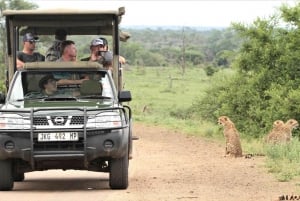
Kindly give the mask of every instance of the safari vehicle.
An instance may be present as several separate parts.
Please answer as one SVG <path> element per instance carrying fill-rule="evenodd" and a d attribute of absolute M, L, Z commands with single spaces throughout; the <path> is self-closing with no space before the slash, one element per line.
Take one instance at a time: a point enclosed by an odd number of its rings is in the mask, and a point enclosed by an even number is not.
<path fill-rule="evenodd" d="M 109 172 L 109 184 L 112 189 L 126 189 L 128 185 L 128 168 L 132 147 L 131 108 L 123 103 L 131 100 L 130 91 L 122 90 L 122 72 L 118 61 L 120 36 L 119 23 L 124 12 L 124 7 L 115 11 L 111 10 L 99 11 L 83 11 L 65 10 L 61 11 L 27 10 L 16 11 L 9 10 L 2 12 L 6 19 L 7 43 L 7 76 L 8 90 L 6 94 L 1 94 L 0 121 L 0 190 L 12 190 L 15 181 L 23 181 L 27 172 L 55 169 L 69 170 L 70 169 L 103 172 Z M 53 38 L 56 28 L 63 28 L 68 31 L 68 36 L 77 35 L 84 37 L 88 35 L 99 35 L 112 36 L 113 69 L 112 73 L 97 62 L 38 62 L 26 63 L 23 69 L 16 70 L 16 52 L 20 50 L 19 40 L 24 33 L 31 32 L 40 36 L 48 35 Z M 73 80 L 86 78 L 81 84 L 58 84 L 57 74 L 68 74 Z M 54 94 L 43 93 L 43 84 L 47 76 L 52 78 L 51 82 L 55 82 L 56 89 Z"/>

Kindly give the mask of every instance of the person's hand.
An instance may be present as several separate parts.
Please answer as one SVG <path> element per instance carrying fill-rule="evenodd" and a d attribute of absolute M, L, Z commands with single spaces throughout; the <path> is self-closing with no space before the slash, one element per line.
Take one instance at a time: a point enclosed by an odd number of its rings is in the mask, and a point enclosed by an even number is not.
<path fill-rule="evenodd" d="M 102 57 L 103 56 L 99 55 L 97 51 L 96 51 L 92 53 L 91 56 L 90 60 L 93 61 L 99 61 Z"/>
<path fill-rule="evenodd" d="M 85 81 L 90 79 L 87 77 L 79 80 L 78 79 L 78 83 L 76 84 L 81 84 Z"/>
<path fill-rule="evenodd" d="M 17 59 L 16 63 L 17 69 L 21 69 L 25 67 L 24 66 L 25 63 L 18 59 Z"/>

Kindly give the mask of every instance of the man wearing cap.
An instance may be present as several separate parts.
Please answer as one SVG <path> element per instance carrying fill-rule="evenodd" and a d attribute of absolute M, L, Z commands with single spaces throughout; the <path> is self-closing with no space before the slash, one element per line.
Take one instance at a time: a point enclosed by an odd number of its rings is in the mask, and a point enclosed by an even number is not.
<path fill-rule="evenodd" d="M 48 74 L 46 75 L 40 79 L 39 84 L 40 89 L 41 87 L 41 94 L 39 95 L 46 96 L 55 96 L 59 95 L 66 96 L 64 95 L 71 96 L 77 96 L 81 94 L 77 91 L 69 91 L 67 90 L 59 91 L 57 87 L 59 84 L 59 80 L 55 78 L 53 74 Z"/>
<path fill-rule="evenodd" d="M 102 37 L 98 38 L 102 40 L 103 40 L 104 45 L 104 49 L 105 51 L 109 51 L 108 42 L 106 38 Z M 126 61 L 124 57 L 120 55 L 119 56 L 119 63 L 123 65 L 124 63 L 125 65 Z"/>
<path fill-rule="evenodd" d="M 99 52 L 102 51 L 106 51 L 105 48 L 103 40 L 102 40 L 98 38 L 97 39 L 93 39 L 91 42 L 90 48 L 91 52 L 89 57 L 81 59 L 81 61 L 97 61 L 101 63 L 102 63 L 103 58 Z"/>
<path fill-rule="evenodd" d="M 110 50 L 109 49 L 108 46 L 108 42 L 106 38 L 102 37 L 98 38 L 103 41 L 104 49 L 106 51 Z"/>
<path fill-rule="evenodd" d="M 52 44 L 51 48 L 50 46 L 46 53 L 46 61 L 54 61 L 58 60 L 61 56 L 61 42 L 66 40 L 67 34 L 67 32 L 63 29 L 57 29 L 55 33 L 55 39 Z"/>
<path fill-rule="evenodd" d="M 57 81 L 52 74 L 50 74 L 45 76 L 39 81 L 39 87 L 40 87 L 42 91 L 41 91 L 43 95 L 48 95 L 46 96 L 55 95 L 57 91 Z"/>
<path fill-rule="evenodd" d="M 18 52 L 17 53 L 17 68 L 19 69 L 24 67 L 24 63 L 29 62 L 45 61 L 45 56 L 37 52 L 34 52 L 35 48 L 36 40 L 37 42 L 39 38 L 31 33 L 26 33 L 23 37 L 23 50 Z"/>
<path fill-rule="evenodd" d="M 107 40 L 103 40 L 101 39 L 102 38 L 92 39 L 90 47 L 91 53 L 89 57 L 81 59 L 81 61 L 93 61 L 101 63 L 105 67 L 109 69 L 112 65 L 112 61 L 113 57 L 112 52 L 107 50 Z"/>

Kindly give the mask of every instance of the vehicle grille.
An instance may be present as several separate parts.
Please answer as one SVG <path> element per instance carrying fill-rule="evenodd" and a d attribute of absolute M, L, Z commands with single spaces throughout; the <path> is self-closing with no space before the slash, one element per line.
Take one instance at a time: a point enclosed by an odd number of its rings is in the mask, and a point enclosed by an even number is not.
<path fill-rule="evenodd" d="M 71 120 L 70 125 L 83 125 L 84 123 L 84 116 L 72 116 Z"/>
<path fill-rule="evenodd" d="M 38 126 L 47 126 L 52 124 L 55 125 L 66 125 L 68 121 L 69 123 L 70 121 L 69 125 L 83 125 L 84 123 L 84 116 L 49 116 L 51 117 L 43 116 L 37 116 L 33 118 L 33 125 Z M 60 121 L 57 121 L 58 117 Z"/>
<path fill-rule="evenodd" d="M 48 121 L 46 117 L 34 117 L 33 120 L 33 125 L 49 125 Z"/>

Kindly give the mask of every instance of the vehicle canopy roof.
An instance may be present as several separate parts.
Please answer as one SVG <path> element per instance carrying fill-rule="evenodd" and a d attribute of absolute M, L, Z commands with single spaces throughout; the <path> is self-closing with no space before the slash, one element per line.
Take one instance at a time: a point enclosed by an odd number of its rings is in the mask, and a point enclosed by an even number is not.
<path fill-rule="evenodd" d="M 96 34 L 110 35 L 113 27 L 114 18 L 117 18 L 117 22 L 120 23 L 121 17 L 125 12 L 124 6 L 116 10 L 76 10 L 72 9 L 50 10 L 7 10 L 3 11 L 3 16 L 5 16 L 7 22 L 11 21 L 12 24 L 6 26 L 15 26 L 20 27 L 24 26 L 28 27 L 26 31 L 31 31 L 40 35 L 55 33 L 55 30 L 60 27 L 67 30 L 69 35 L 89 35 Z M 79 30 L 78 27 L 82 27 Z"/>
<path fill-rule="evenodd" d="M 8 76 L 10 81 L 16 68 L 16 64 L 15 60 L 16 56 L 16 51 L 18 50 L 19 40 L 19 36 L 29 32 L 39 35 L 55 35 L 55 31 L 60 28 L 66 29 L 67 35 L 111 35 L 112 39 L 111 50 L 114 55 L 113 64 L 116 75 L 120 74 L 116 71 L 120 70 L 118 66 L 119 44 L 119 40 L 125 41 L 130 37 L 129 34 L 125 33 L 119 31 L 119 24 L 123 15 L 125 14 L 125 7 L 120 7 L 119 9 L 113 10 L 82 10 L 72 9 L 28 10 L 6 10 L 2 12 L 6 19 L 7 44 L 8 64 Z M 115 77 L 116 86 L 122 86 L 121 81 Z"/>
<path fill-rule="evenodd" d="M 11 36 L 12 27 L 16 27 L 20 29 L 18 34 L 22 35 L 27 32 L 31 32 L 38 35 L 54 35 L 56 30 L 59 28 L 62 28 L 66 30 L 68 35 L 113 35 L 116 24 L 119 24 L 121 20 L 121 16 L 126 13 L 124 7 L 122 7 L 117 10 L 76 10 L 72 9 L 50 10 L 4 10 L 2 15 L 6 17 L 6 24 L 8 41 L 11 41 Z M 125 33 L 122 33 L 120 39 L 125 42 L 129 37 L 129 35 Z M 11 45 L 8 45 L 8 55 L 11 51 Z"/>

